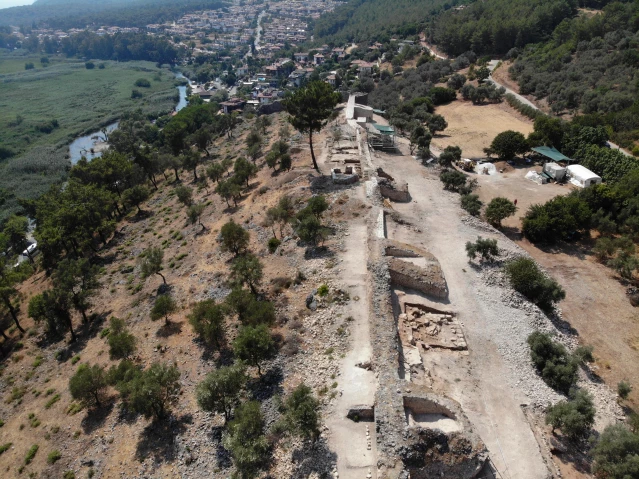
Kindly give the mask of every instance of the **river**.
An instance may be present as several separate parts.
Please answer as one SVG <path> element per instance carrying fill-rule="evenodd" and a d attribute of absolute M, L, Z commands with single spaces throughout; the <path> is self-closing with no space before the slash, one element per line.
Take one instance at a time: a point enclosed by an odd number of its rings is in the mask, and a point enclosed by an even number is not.
<path fill-rule="evenodd" d="M 70 144 L 69 149 L 69 155 L 73 166 L 84 156 L 89 160 L 91 160 L 102 155 L 102 153 L 108 146 L 102 130 L 92 132 L 85 136 L 79 137 Z M 187 85 L 177 86 L 179 93 L 179 100 L 174 110 L 179 111 L 187 106 Z M 119 121 L 115 121 L 105 127 L 107 135 L 116 129 L 119 125 Z M 189 80 L 181 73 L 176 73 L 176 79 L 184 79 Z"/>

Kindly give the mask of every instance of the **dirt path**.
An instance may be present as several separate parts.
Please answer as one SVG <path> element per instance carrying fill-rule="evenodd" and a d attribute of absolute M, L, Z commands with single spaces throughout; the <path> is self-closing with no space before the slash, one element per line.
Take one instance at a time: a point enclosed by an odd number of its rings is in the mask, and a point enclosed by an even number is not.
<path fill-rule="evenodd" d="M 367 228 L 363 218 L 350 224 L 345 243 L 345 252 L 340 255 L 340 281 L 347 287 L 351 300 L 346 313 L 354 318 L 350 330 L 351 349 L 343 359 L 340 366 L 340 382 L 342 386 L 341 395 L 337 402 L 333 416 L 327 423 L 331 433 L 330 446 L 337 454 L 338 476 L 343 479 L 360 479 L 365 477 L 370 471 L 375 478 L 376 466 L 376 452 L 375 427 L 373 422 L 354 422 L 345 417 L 351 407 L 359 405 L 374 405 L 376 382 L 374 373 L 356 366 L 359 362 L 370 361 L 372 353 L 369 334 L 367 278 L 367 256 L 366 252 Z M 369 430 L 371 449 L 368 449 L 367 429 Z"/>
<path fill-rule="evenodd" d="M 547 478 L 548 471 L 527 421 L 520 407 L 527 399 L 521 391 L 513 387 L 507 360 L 501 355 L 493 338 L 497 326 L 494 317 L 503 316 L 503 310 L 495 311 L 495 302 L 483 302 L 479 293 L 482 285 L 475 277 L 463 252 L 466 241 L 475 240 L 478 231 L 462 223 L 458 205 L 450 195 L 442 192 L 440 183 L 435 177 L 431 177 L 424 167 L 409 156 L 394 156 L 378 155 L 374 161 L 388 171 L 392 171 L 396 179 L 407 181 L 413 198 L 412 203 L 394 204 L 394 208 L 413 222 L 422 232 L 417 232 L 413 229 L 404 229 L 404 236 L 395 239 L 426 248 L 437 257 L 445 274 L 450 292 L 450 307 L 458 312 L 459 319 L 464 325 L 469 344 L 470 354 L 466 374 L 448 378 L 454 385 L 449 394 L 460 403 L 489 450 L 491 458 L 504 478 L 520 479 Z"/>

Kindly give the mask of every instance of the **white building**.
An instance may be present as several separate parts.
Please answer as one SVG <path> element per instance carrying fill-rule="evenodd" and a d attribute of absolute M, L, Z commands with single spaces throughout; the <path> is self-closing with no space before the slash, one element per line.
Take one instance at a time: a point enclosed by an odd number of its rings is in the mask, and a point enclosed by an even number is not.
<path fill-rule="evenodd" d="M 584 188 L 588 187 L 593 185 L 602 183 L 602 178 L 597 175 L 591 171 L 581 165 L 570 165 L 566 167 L 567 175 L 571 183 L 579 187 Z"/>

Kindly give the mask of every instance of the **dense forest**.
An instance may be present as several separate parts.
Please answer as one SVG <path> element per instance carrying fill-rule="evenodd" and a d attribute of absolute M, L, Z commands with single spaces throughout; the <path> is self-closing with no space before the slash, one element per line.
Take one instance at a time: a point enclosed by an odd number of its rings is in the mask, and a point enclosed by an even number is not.
<path fill-rule="evenodd" d="M 401 36 L 414 35 L 423 29 L 424 23 L 435 16 L 444 9 L 464 2 L 460 0 L 353 0 L 331 12 L 324 15 L 316 21 L 314 29 L 314 39 L 326 43 L 342 44 L 350 41 L 358 42 L 370 40 L 382 40 L 390 35 L 397 34 Z"/>
<path fill-rule="evenodd" d="M 479 55 L 490 53 L 505 53 L 515 46 L 522 47 L 529 43 L 537 42 L 546 38 L 562 20 L 571 16 L 576 12 L 576 2 L 568 0 L 491 0 L 484 2 L 476 2 L 460 11 L 447 11 L 438 18 L 431 33 L 432 40 L 446 52 L 453 55 L 458 55 L 470 50 Z"/>
<path fill-rule="evenodd" d="M 639 54 L 637 50 L 639 43 L 639 5 L 635 3 L 612 3 L 605 7 L 602 13 L 581 16 L 562 22 L 556 29 L 548 42 L 529 46 L 525 48 L 509 72 L 519 82 L 522 94 L 530 94 L 539 99 L 546 98 L 554 113 L 575 112 L 585 113 L 579 121 L 593 125 L 607 125 L 613 133 L 613 139 L 625 146 L 630 147 L 639 127 L 639 106 L 636 102 L 639 77 Z"/>
<path fill-rule="evenodd" d="M 185 13 L 200 9 L 214 9 L 223 7 L 228 3 L 217 0 L 141 0 L 126 2 L 83 2 L 68 0 L 68 1 L 36 3 L 32 5 L 2 9 L 0 16 L 0 25 L 10 25 L 30 27 L 37 26 L 43 23 L 53 28 L 82 28 L 94 23 L 127 27 L 142 27 L 152 23 L 158 23 L 176 19 Z"/>

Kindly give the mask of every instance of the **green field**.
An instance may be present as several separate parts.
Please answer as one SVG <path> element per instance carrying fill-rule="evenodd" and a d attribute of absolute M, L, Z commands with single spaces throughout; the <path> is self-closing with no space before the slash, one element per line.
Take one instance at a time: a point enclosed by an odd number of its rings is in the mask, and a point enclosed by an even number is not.
<path fill-rule="evenodd" d="M 158 69 L 152 62 L 128 62 L 124 63 L 95 61 L 95 69 L 87 69 L 84 62 L 50 56 L 50 66 L 42 67 L 39 56 L 35 57 L 0 55 L 0 146 L 11 150 L 16 155 L 0 163 L 0 187 L 8 190 L 10 199 L 2 206 L 1 219 L 16 208 L 16 197 L 33 198 L 45 191 L 54 182 L 63 179 L 70 163 L 65 157 L 68 152 L 67 145 L 78 136 L 94 131 L 118 118 L 126 111 L 141 108 L 145 113 L 157 115 L 171 111 L 178 100 L 174 75 L 167 69 Z M 135 81 L 143 78 L 150 82 L 150 87 L 135 87 Z M 134 88 L 142 94 L 142 98 L 131 99 Z M 32 70 L 25 70 L 26 62 L 32 62 L 36 68 Z M 47 125 L 58 124 L 47 134 Z M 98 67 L 103 62 L 105 69 Z"/>

